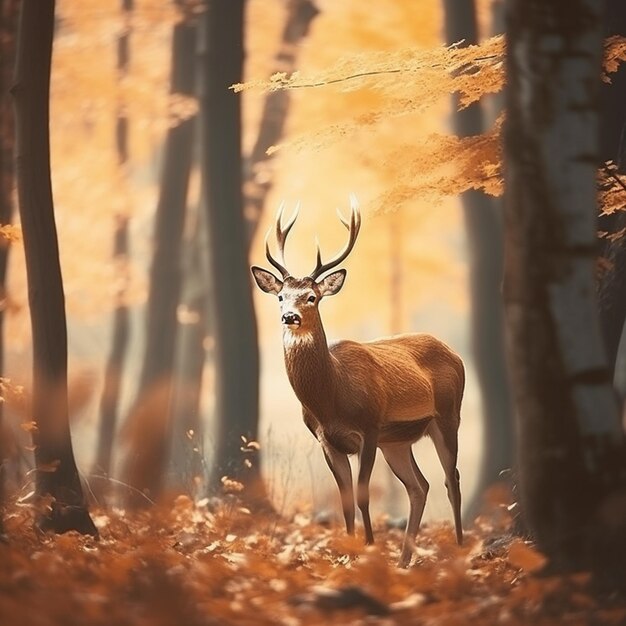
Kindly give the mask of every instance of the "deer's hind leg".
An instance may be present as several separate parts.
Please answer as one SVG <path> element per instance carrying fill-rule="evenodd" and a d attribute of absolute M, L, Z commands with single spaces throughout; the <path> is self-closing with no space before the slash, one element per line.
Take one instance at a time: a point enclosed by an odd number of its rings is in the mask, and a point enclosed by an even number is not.
<path fill-rule="evenodd" d="M 357 503 L 362 515 L 365 533 L 366 544 L 370 545 L 374 543 L 373 533 L 369 509 L 369 483 L 375 459 L 377 447 L 377 435 L 365 434 L 359 454 L 359 470 L 357 488 Z"/>
<path fill-rule="evenodd" d="M 399 443 L 383 444 L 379 445 L 386 461 L 393 472 L 406 488 L 410 504 L 410 510 L 400 559 L 399 566 L 405 568 L 409 565 L 413 552 L 415 537 L 418 531 L 424 511 L 429 486 L 428 482 L 419 469 L 415 461 L 412 450 L 412 445 L 409 441 Z"/>
<path fill-rule="evenodd" d="M 445 474 L 445 483 L 449 500 L 453 511 L 457 543 L 461 545 L 463 541 L 463 533 L 461 517 L 461 503 L 460 476 L 457 468 L 458 446 L 458 419 L 449 419 L 444 421 L 440 416 L 429 426 L 428 433 L 432 439 Z"/>

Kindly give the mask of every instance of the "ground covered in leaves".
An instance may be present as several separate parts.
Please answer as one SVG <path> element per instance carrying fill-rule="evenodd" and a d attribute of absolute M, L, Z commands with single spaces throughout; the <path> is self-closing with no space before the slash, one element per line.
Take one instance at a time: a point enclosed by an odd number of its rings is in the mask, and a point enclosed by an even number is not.
<path fill-rule="evenodd" d="M 481 518 L 466 533 L 465 546 L 457 547 L 449 525 L 425 526 L 418 539 L 413 566 L 406 571 L 396 568 L 403 531 L 387 528 L 381 519 L 376 528 L 377 546 L 364 549 L 361 538 L 347 538 L 340 527 L 327 528 L 300 514 L 289 520 L 254 515 L 233 503 L 203 501 L 197 504 L 182 496 L 169 506 L 133 514 L 120 511 L 93 511 L 93 517 L 101 533 L 98 540 L 72 533 L 60 536 L 40 535 L 33 530 L 32 516 L 27 507 L 13 507 L 5 516 L 6 541 L 0 544 L 0 622 L 3 626 L 178 625 L 241 625 L 382 624 L 458 625 L 529 624 L 626 624 L 626 602 L 616 596 L 593 594 L 590 576 L 583 573 L 566 578 L 544 575 L 546 559 L 529 544 L 509 534 L 506 510 Z"/>

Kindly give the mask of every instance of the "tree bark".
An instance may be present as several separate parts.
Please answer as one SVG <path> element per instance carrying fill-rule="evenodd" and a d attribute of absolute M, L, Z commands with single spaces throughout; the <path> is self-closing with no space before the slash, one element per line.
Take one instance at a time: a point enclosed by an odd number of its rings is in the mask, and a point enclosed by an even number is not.
<path fill-rule="evenodd" d="M 611 267 L 601 276 L 598 285 L 600 321 L 606 349 L 609 368 L 614 372 L 615 387 L 623 398 L 626 393 L 626 384 L 625 375 L 616 371 L 618 350 L 626 316 L 626 240 L 622 238 L 612 242 L 605 239 L 601 254 L 609 261 Z M 602 163 L 610 160 L 614 162 L 620 174 L 626 173 L 626 68 L 623 64 L 611 78 L 611 83 L 603 83 L 601 89 L 601 112 L 600 155 Z M 605 21 L 605 36 L 618 35 L 626 36 L 626 4 L 620 0 L 608 0 Z M 626 213 L 622 211 L 609 216 L 602 216 L 599 221 L 599 230 L 617 232 L 626 226 Z"/>
<path fill-rule="evenodd" d="M 20 212 L 24 242 L 33 343 L 33 374 L 32 413 L 36 428 L 32 431 L 36 466 L 36 492 L 42 503 L 37 524 L 43 529 L 64 532 L 70 530 L 93 534 L 98 534 L 86 507 L 72 448 L 69 423 L 67 391 L 67 336 L 63 287 L 55 222 L 50 175 L 49 120 L 49 92 L 55 0 L 22 0 L 17 52 L 16 79 L 12 92 L 15 98 L 17 130 L 17 176 Z M 49 506 L 43 506 L 43 499 L 53 498 Z"/>
<path fill-rule="evenodd" d="M 125 361 L 130 335 L 130 312 L 126 300 L 128 285 L 129 231 L 129 217 L 126 213 L 116 215 L 114 240 L 113 259 L 119 272 L 120 285 L 117 293 L 113 321 L 111 348 L 105 371 L 104 382 L 100 406 L 100 424 L 96 456 L 92 473 L 95 476 L 101 475 L 106 478 L 110 476 L 114 441 L 118 417 L 119 401 Z M 130 63 L 131 17 L 134 6 L 134 0 L 121 0 L 121 8 L 126 20 L 126 25 L 117 42 L 117 62 L 118 78 L 120 82 L 127 77 Z M 117 157 L 122 179 L 126 179 L 129 160 L 129 122 L 126 105 L 122 102 L 118 107 L 115 132 Z M 103 494 L 109 491 L 106 484 L 97 490 Z"/>
<path fill-rule="evenodd" d="M 0 0 L 0 224 L 10 224 L 13 218 L 14 208 L 13 194 L 15 183 L 14 161 L 15 135 L 12 105 L 8 91 L 13 81 L 17 25 L 18 0 Z M 0 246 L 0 376 L 5 376 L 4 360 L 5 352 L 4 329 L 5 305 L 7 296 L 6 277 L 9 251 L 10 247 L 6 241 L 1 241 Z M 0 534 L 2 530 L 2 511 L 4 504 L 6 443 L 3 439 L 4 429 L 4 406 L 0 402 Z"/>
<path fill-rule="evenodd" d="M 263 210 L 267 196 L 272 187 L 273 179 L 271 168 L 272 156 L 267 154 L 267 150 L 278 143 L 283 135 L 291 99 L 290 90 L 277 90 L 267 94 L 265 98 L 258 135 L 250 156 L 245 165 L 245 179 L 244 184 L 246 207 L 245 217 L 248 223 L 248 241 L 250 245 L 254 238 Z M 275 72 L 293 73 L 297 68 L 297 58 L 301 41 L 307 36 L 312 22 L 320 12 L 312 0 L 289 0 L 287 9 L 288 13 L 279 48 L 275 58 Z"/>
<path fill-rule="evenodd" d="M 624 571 L 625 532 L 623 479 L 624 457 L 623 436 L 602 347 L 595 296 L 594 264 L 596 252 L 596 168 L 598 160 L 598 101 L 602 39 L 600 4 L 592 0 L 509 0 L 507 6 L 507 120 L 505 130 L 505 274 L 504 291 L 509 342 L 508 351 L 518 418 L 519 494 L 524 517 L 541 550 L 551 558 L 552 567 L 568 569 L 593 566 L 597 571 Z"/>
<path fill-rule="evenodd" d="M 199 211 L 205 209 L 202 203 L 195 216 L 193 227 L 184 247 L 183 261 L 184 282 L 180 305 L 184 310 L 179 322 L 174 391 L 172 405 L 171 462 L 173 487 L 194 497 L 205 491 L 206 483 L 204 453 L 204 430 L 201 415 L 201 396 L 203 375 L 207 354 L 207 269 L 205 232 Z"/>
<path fill-rule="evenodd" d="M 189 207 L 182 256 L 183 280 L 180 305 L 183 312 L 178 321 L 171 427 L 170 486 L 176 491 L 186 492 L 193 498 L 205 493 L 207 486 L 207 476 L 204 445 L 205 431 L 201 404 L 204 371 L 208 356 L 212 360 L 212 351 L 209 345 L 213 330 L 208 308 L 208 304 L 212 296 L 208 268 L 208 234 L 206 226 L 206 192 L 201 184 L 199 203 L 193 208 Z M 204 34 L 204 22 L 197 25 L 197 39 L 195 65 L 196 77 L 196 92 L 202 92 L 206 46 Z M 197 133 L 194 139 L 194 167 L 201 154 L 201 138 Z"/>
<path fill-rule="evenodd" d="M 471 313 L 470 323 L 473 357 L 482 398 L 483 426 L 483 453 L 476 495 L 468 508 L 471 517 L 478 513 L 482 504 L 482 497 L 486 488 L 502 479 L 501 472 L 512 466 L 514 459 L 514 439 L 511 401 L 504 346 L 504 325 L 501 289 L 503 259 L 501 218 L 494 200 L 482 192 L 470 189 L 461 196 L 469 253 L 469 270 Z M 446 41 L 449 45 L 463 40 L 463 45 L 475 45 L 478 41 L 474 0 L 444 0 Z M 459 111 L 459 100 L 456 94 L 453 98 L 452 122 L 455 133 L 460 137 L 478 135 L 485 131 L 481 103 L 476 103 Z"/>
<path fill-rule="evenodd" d="M 192 116 L 169 130 L 166 139 L 160 196 L 156 212 L 155 245 L 150 273 L 147 313 L 146 343 L 137 397 L 126 428 L 129 448 L 124 467 L 125 481 L 139 491 L 152 498 L 158 497 L 162 491 L 169 448 L 167 438 L 170 426 L 171 397 L 177 326 L 177 315 L 181 286 L 181 244 L 186 212 L 187 196 L 192 154 L 192 139 L 196 118 Z M 182 22 L 175 25 L 173 37 L 172 83 L 171 92 L 191 96 L 195 90 L 195 59 L 196 25 L 191 23 Z M 128 504 L 139 505 L 148 501 L 144 498 L 135 498 L 136 491 L 130 491 Z"/>
<path fill-rule="evenodd" d="M 216 296 L 211 302 L 215 334 L 216 400 L 217 429 L 211 479 L 214 488 L 220 488 L 220 477 L 227 476 L 240 482 L 245 487 L 241 495 L 252 504 L 266 502 L 265 490 L 261 479 L 258 456 L 252 449 L 248 455 L 242 454 L 242 436 L 255 441 L 258 437 L 258 418 L 259 366 L 256 325 L 253 306 L 247 255 L 248 242 L 243 210 L 241 140 L 241 97 L 228 88 L 242 79 L 244 0 L 212 0 L 205 15 L 207 53 L 205 58 L 203 88 L 201 96 L 203 181 L 207 194 L 207 209 L 210 257 L 209 269 Z"/>

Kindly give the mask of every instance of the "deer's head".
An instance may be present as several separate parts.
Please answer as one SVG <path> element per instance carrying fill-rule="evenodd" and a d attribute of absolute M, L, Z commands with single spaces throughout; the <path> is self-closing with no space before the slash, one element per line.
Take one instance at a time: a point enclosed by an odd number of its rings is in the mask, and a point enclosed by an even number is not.
<path fill-rule="evenodd" d="M 339 214 L 340 219 L 349 232 L 349 239 L 344 249 L 327 263 L 322 262 L 320 249 L 318 243 L 316 267 L 308 276 L 301 278 L 294 278 L 286 268 L 284 258 L 284 248 L 286 239 L 297 218 L 298 209 L 283 228 L 282 223 L 283 204 L 281 205 L 276 219 L 275 230 L 280 260 L 275 259 L 270 252 L 268 239 L 272 229 L 269 230 L 266 239 L 266 255 L 269 262 L 281 273 L 281 280 L 271 272 L 253 265 L 251 270 L 258 287 L 263 291 L 277 296 L 280 304 L 282 323 L 294 333 L 310 332 L 319 321 L 319 303 L 323 297 L 338 293 L 342 287 L 346 276 L 346 270 L 342 269 L 326 274 L 344 261 L 353 248 L 360 229 L 361 219 L 356 198 L 351 194 L 351 220 L 346 220 Z"/>

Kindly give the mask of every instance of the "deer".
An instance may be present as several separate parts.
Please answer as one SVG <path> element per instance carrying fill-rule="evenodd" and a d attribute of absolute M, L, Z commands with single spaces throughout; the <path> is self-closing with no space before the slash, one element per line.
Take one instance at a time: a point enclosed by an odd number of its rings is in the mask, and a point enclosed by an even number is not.
<path fill-rule="evenodd" d="M 337 211 L 339 218 L 348 231 L 348 242 L 336 256 L 324 264 L 318 241 L 316 267 L 307 277 L 295 278 L 287 270 L 284 255 L 286 239 L 298 216 L 299 204 L 291 218 L 282 226 L 284 203 L 280 206 L 274 225 L 279 259 L 271 255 L 269 244 L 271 226 L 264 241 L 267 260 L 280 274 L 280 278 L 270 271 L 253 265 L 251 271 L 257 285 L 263 292 L 277 296 L 280 305 L 284 358 L 288 379 L 301 405 L 304 423 L 320 443 L 325 459 L 338 486 L 347 533 L 353 536 L 355 529 L 355 500 L 350 455 L 359 455 L 356 501 L 362 517 L 366 544 L 374 544 L 374 538 L 369 510 L 369 484 L 377 449 L 381 451 L 388 466 L 405 487 L 409 501 L 409 512 L 398 566 L 407 569 L 415 551 L 415 541 L 424 511 L 429 484 L 415 461 L 411 445 L 426 435 L 431 438 L 444 471 L 448 498 L 452 508 L 457 544 L 462 544 L 460 475 L 457 468 L 458 432 L 465 379 L 464 365 L 460 357 L 443 342 L 426 333 L 403 334 L 361 343 L 349 339 L 328 344 L 319 309 L 321 300 L 340 292 L 347 274 L 345 269 L 335 270 L 353 250 L 362 223 L 357 198 L 350 196 L 351 215 L 348 221 Z"/>

